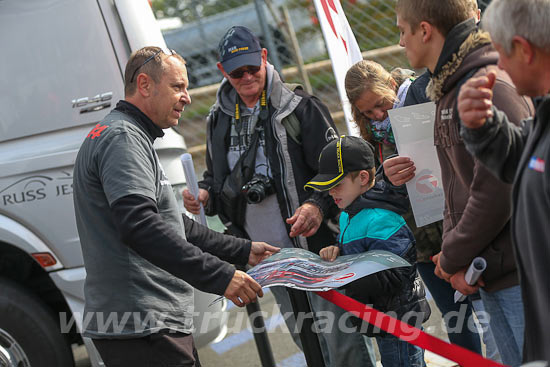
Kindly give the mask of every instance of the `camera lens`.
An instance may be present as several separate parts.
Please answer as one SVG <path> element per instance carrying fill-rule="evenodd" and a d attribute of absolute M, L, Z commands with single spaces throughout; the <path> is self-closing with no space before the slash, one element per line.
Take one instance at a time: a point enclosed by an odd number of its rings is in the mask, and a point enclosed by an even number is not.
<path fill-rule="evenodd" d="M 247 195 L 247 201 L 251 204 L 255 204 L 259 203 L 263 200 L 265 196 L 265 192 L 263 188 L 259 185 L 254 185 L 256 186 L 251 187 L 248 192 Z"/>

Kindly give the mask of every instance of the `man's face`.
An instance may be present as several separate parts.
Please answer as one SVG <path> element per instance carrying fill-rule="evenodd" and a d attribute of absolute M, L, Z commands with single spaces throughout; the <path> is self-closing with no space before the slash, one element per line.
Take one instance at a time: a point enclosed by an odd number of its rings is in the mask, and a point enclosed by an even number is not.
<path fill-rule="evenodd" d="M 243 100 L 249 100 L 253 98 L 259 98 L 266 82 L 266 74 L 267 50 L 262 48 L 262 60 L 260 68 L 256 73 L 254 73 L 247 71 L 253 68 L 250 66 L 244 66 L 231 72 L 231 74 L 239 74 L 239 69 L 248 70 L 239 78 L 234 78 L 223 70 L 221 63 L 218 65 L 224 76 L 230 83 Z"/>
<path fill-rule="evenodd" d="M 180 60 L 175 57 L 167 57 L 164 61 L 165 70 L 158 84 L 153 82 L 152 98 L 150 106 L 152 111 L 150 116 L 153 122 L 162 129 L 177 126 L 185 105 L 192 103 L 188 91 L 188 79 L 185 64 Z"/>
<path fill-rule="evenodd" d="M 410 24 L 406 21 L 397 13 L 397 26 L 400 32 L 400 40 L 399 45 L 405 48 L 405 52 L 410 64 L 414 68 L 419 68 L 426 67 L 424 45 L 422 41 L 422 33 L 417 29 L 414 34 Z"/>
<path fill-rule="evenodd" d="M 493 44 L 499 55 L 498 67 L 508 73 L 512 80 L 516 88 L 518 94 L 525 95 L 536 96 L 538 93 L 532 89 L 536 88 L 537 83 L 529 80 L 530 73 L 525 71 L 529 66 L 524 64 L 521 55 L 519 51 L 519 47 L 515 46 L 509 55 L 506 52 L 503 47 L 497 44 Z"/>

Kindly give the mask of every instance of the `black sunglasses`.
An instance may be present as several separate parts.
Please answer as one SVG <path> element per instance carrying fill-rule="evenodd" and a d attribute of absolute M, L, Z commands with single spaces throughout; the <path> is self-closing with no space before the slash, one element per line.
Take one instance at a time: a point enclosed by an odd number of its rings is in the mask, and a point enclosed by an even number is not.
<path fill-rule="evenodd" d="M 145 60 L 138 68 L 136 68 L 132 75 L 130 82 L 131 83 L 133 83 L 135 77 L 138 70 L 153 59 L 162 52 L 164 53 L 162 49 L 159 50 Z M 174 50 L 170 49 L 170 55 L 167 56 L 170 56 L 178 54 L 174 51 Z"/>
<path fill-rule="evenodd" d="M 242 67 L 227 74 L 233 79 L 239 79 L 243 77 L 245 72 L 247 72 L 251 75 L 255 75 L 261 68 L 261 66 L 245 66 L 247 67 Z"/>

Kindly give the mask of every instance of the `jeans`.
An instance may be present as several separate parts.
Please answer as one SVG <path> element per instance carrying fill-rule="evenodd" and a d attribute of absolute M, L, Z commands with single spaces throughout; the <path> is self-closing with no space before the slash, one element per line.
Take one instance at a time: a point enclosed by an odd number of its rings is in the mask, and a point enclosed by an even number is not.
<path fill-rule="evenodd" d="M 491 329 L 489 324 L 489 320 L 485 317 L 481 317 L 486 311 L 483 302 L 477 293 L 477 298 L 473 295 L 469 296 L 469 298 L 475 311 L 476 315 L 478 315 L 478 320 L 482 329 L 482 336 L 486 349 L 485 357 L 499 363 L 502 363 L 496 343 Z"/>
<path fill-rule="evenodd" d="M 424 350 L 414 345 L 401 340 L 393 336 L 389 336 L 383 337 L 375 337 L 377 342 L 381 358 L 382 367 L 422 367 L 426 366 L 424 359 Z"/>
<path fill-rule="evenodd" d="M 524 329 L 525 327 L 523 305 L 520 285 L 493 292 L 487 292 L 480 288 L 480 293 L 485 309 L 490 316 L 490 326 L 503 363 L 513 367 L 521 365 L 522 359 Z"/>
<path fill-rule="evenodd" d="M 441 312 L 444 318 L 448 332 L 448 336 L 451 343 L 459 345 L 481 355 L 482 351 L 479 334 L 468 327 L 468 321 L 473 320 L 472 315 L 472 307 L 468 300 L 454 304 L 454 295 L 455 291 L 448 282 L 438 277 L 434 274 L 435 264 L 431 263 L 422 263 L 418 262 L 417 268 L 425 284 L 432 295 L 437 306 Z M 447 315 L 459 314 L 465 308 L 464 320 L 467 321 L 462 325 L 457 325 L 458 321 L 463 317 L 444 317 Z M 448 313 L 453 312 L 453 314 Z"/>
<path fill-rule="evenodd" d="M 329 313 L 334 316 L 334 322 L 330 331 L 322 329 L 319 334 L 319 341 L 325 362 L 326 367 L 351 367 L 355 366 L 368 367 L 372 367 L 376 366 L 376 361 L 372 343 L 370 339 L 357 332 L 349 332 L 349 330 L 343 330 L 338 326 L 340 320 L 347 319 L 351 316 L 346 311 L 311 292 L 307 292 L 310 302 L 312 310 L 316 313 Z M 292 306 L 286 288 L 278 286 L 270 288 L 273 293 L 283 315 L 288 312 L 292 313 Z M 296 327 L 295 317 L 285 317 L 286 324 L 291 333 L 292 337 L 297 346 L 302 350 L 299 334 L 294 332 Z M 346 326 L 351 327 L 348 319 Z"/>

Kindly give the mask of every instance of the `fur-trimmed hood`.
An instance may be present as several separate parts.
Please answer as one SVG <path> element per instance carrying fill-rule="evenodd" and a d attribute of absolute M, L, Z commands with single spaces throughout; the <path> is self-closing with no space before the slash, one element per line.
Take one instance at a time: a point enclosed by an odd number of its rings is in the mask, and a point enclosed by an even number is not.
<path fill-rule="evenodd" d="M 465 58 L 475 50 L 481 47 L 491 45 L 491 40 L 490 35 L 486 32 L 477 29 L 473 20 L 469 20 L 459 24 L 453 28 L 447 37 L 437 66 L 426 89 L 426 94 L 430 100 L 437 102 L 448 92 L 461 77 L 474 67 L 478 67 L 490 63 L 489 60 L 499 56 L 496 52 L 488 58 L 482 60 L 476 61 L 476 65 L 466 68 L 462 68 Z M 462 72 L 458 72 L 460 69 L 469 69 Z M 457 38 L 459 42 L 464 39 L 460 44 L 456 42 Z"/>

